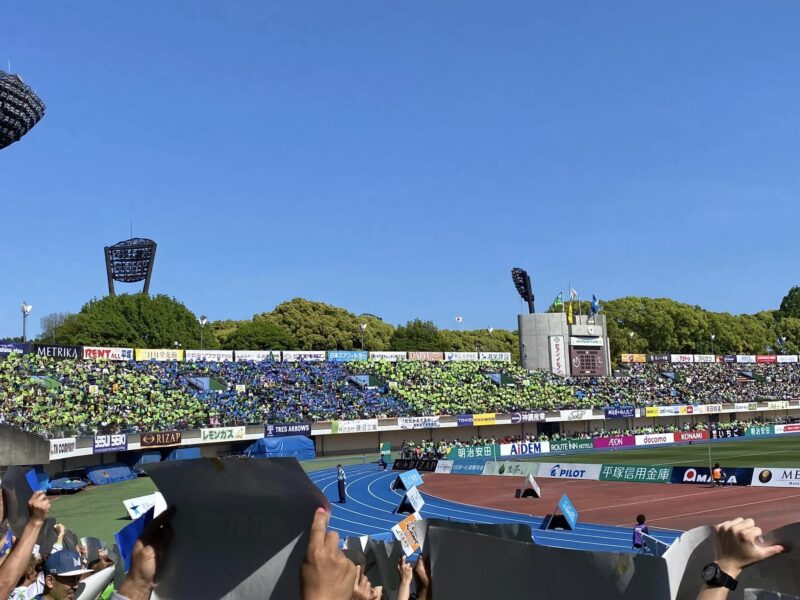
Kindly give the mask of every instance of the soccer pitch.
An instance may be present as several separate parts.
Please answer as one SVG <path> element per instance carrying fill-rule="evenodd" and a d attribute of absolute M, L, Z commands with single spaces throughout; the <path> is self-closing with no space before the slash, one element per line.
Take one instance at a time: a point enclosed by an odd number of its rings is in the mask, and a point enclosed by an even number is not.
<path fill-rule="evenodd" d="M 741 467 L 782 466 L 800 467 L 800 436 L 782 436 L 769 438 L 742 440 L 724 440 L 709 442 L 695 442 L 691 444 L 594 452 L 589 451 L 583 452 L 543 455 L 521 460 L 535 462 L 548 462 L 606 464 L 633 464 L 679 466 L 708 466 L 710 454 L 712 464 L 718 462 L 724 467 Z"/>

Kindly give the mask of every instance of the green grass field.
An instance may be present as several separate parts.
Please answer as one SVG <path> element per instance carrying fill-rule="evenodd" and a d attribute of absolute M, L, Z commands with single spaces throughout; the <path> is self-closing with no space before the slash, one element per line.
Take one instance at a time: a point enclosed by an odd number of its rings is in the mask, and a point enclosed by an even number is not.
<path fill-rule="evenodd" d="M 800 466 L 800 435 L 755 440 L 708 443 L 697 443 L 690 445 L 612 451 L 599 453 L 580 453 L 542 456 L 535 459 L 524 459 L 537 462 L 629 464 L 707 466 L 709 447 L 712 460 L 728 467 L 785 466 Z M 54 496 L 51 515 L 81 536 L 94 536 L 112 544 L 114 533 L 130 522 L 121 500 L 151 494 L 156 489 L 148 477 L 112 485 L 91 487 L 76 495 Z M 333 467 L 337 464 L 352 465 L 375 460 L 375 455 L 354 455 L 319 459 L 301 463 L 304 469 L 309 472 Z"/>
<path fill-rule="evenodd" d="M 708 466 L 710 449 L 712 462 L 718 462 L 724 466 L 734 467 L 779 466 L 800 466 L 800 436 L 787 436 L 743 441 L 730 441 L 695 443 L 691 445 L 672 446 L 610 451 L 604 452 L 545 455 L 527 460 L 534 462 L 558 462 L 620 464 L 630 464 L 700 466 Z"/>

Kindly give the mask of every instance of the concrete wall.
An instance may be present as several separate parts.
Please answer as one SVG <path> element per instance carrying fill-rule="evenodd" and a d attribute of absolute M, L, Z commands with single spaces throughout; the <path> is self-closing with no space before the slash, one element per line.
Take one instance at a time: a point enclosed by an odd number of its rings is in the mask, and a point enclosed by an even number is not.
<path fill-rule="evenodd" d="M 588 336 L 601 337 L 604 342 L 603 351 L 605 358 L 606 374 L 610 374 L 610 350 L 608 341 L 605 315 L 601 314 L 596 315 L 590 324 L 588 315 L 574 315 L 574 325 L 567 324 L 566 313 L 536 313 L 518 315 L 518 324 L 520 344 L 520 354 L 522 366 L 528 370 L 542 370 L 551 371 L 550 342 L 550 336 L 563 336 L 565 352 L 567 375 L 571 374 L 570 367 L 569 346 L 570 336 Z"/>
<path fill-rule="evenodd" d="M 0 467 L 16 465 L 32 465 L 49 463 L 50 442 L 38 435 L 4 424 L 0 424 Z"/>

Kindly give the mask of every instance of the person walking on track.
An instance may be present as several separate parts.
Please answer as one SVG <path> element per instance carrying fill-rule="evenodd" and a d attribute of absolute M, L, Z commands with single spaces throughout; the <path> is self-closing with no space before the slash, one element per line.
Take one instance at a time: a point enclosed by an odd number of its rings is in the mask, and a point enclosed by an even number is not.
<path fill-rule="evenodd" d="M 337 482 L 339 498 L 339 503 L 341 504 L 346 503 L 346 494 L 345 490 L 346 482 L 346 476 L 345 471 L 341 464 L 337 464 Z"/>

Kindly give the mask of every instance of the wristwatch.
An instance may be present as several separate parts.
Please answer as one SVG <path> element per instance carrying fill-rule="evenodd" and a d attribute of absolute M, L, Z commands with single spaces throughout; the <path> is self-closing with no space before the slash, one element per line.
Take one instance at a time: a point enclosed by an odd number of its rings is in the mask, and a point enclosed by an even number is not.
<path fill-rule="evenodd" d="M 702 579 L 707 586 L 712 587 L 725 587 L 731 590 L 735 590 L 738 584 L 737 580 L 725 573 L 716 562 L 712 562 L 704 567 L 702 571 Z"/>

